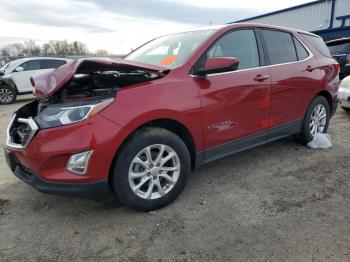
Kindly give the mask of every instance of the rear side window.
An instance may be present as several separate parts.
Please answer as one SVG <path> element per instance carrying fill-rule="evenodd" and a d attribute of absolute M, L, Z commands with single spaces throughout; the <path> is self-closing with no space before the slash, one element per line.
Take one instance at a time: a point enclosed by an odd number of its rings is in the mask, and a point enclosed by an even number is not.
<path fill-rule="evenodd" d="M 327 46 L 324 42 L 322 38 L 320 37 L 315 36 L 302 33 L 301 34 L 306 40 L 312 44 L 314 48 L 315 48 L 322 54 L 328 57 L 332 57 L 329 50 Z"/>
<path fill-rule="evenodd" d="M 214 57 L 235 57 L 240 59 L 240 61 L 238 69 L 245 69 L 259 67 L 260 65 L 258 48 L 256 39 L 255 34 L 253 30 L 237 30 L 226 34 L 215 43 L 210 49 L 207 54 L 207 58 Z"/>
<path fill-rule="evenodd" d="M 278 64 L 293 62 L 298 61 L 295 47 L 293 41 L 292 35 L 288 33 L 279 31 L 269 30 L 262 30 L 264 38 L 266 45 L 267 52 L 269 59 L 271 65 Z"/>
<path fill-rule="evenodd" d="M 298 59 L 299 61 L 302 60 L 306 59 L 309 55 L 308 51 L 305 48 L 299 41 L 299 40 L 294 37 L 293 38 L 295 45 L 295 46 L 297 53 Z"/>
<path fill-rule="evenodd" d="M 57 68 L 67 63 L 65 62 L 67 61 L 61 60 L 40 60 L 40 68 L 42 69 L 46 69 Z"/>

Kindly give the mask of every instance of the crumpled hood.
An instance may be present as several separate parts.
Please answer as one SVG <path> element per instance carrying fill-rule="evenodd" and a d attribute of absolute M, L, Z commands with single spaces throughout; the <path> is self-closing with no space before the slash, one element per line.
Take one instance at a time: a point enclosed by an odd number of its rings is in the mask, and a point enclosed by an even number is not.
<path fill-rule="evenodd" d="M 47 71 L 43 73 L 39 73 L 32 76 L 31 82 L 34 87 L 34 95 L 39 98 L 44 99 L 49 97 L 53 94 L 61 89 L 67 82 L 71 80 L 74 75 L 80 67 L 87 63 L 93 63 L 107 65 L 115 68 L 115 70 L 122 69 L 143 70 L 157 74 L 160 76 L 164 76 L 163 72 L 170 69 L 165 67 L 154 65 L 131 61 L 120 59 L 110 59 L 94 58 L 92 59 L 84 59 L 74 60 L 58 68 Z"/>

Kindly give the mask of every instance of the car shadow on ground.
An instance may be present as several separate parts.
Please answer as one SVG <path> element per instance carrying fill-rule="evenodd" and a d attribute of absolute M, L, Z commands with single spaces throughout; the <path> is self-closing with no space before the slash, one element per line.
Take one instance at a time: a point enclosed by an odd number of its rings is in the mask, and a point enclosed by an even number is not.
<path fill-rule="evenodd" d="M 214 180 L 213 185 L 217 181 L 219 187 L 219 181 L 227 180 L 227 183 L 236 183 L 239 178 L 237 173 L 244 173 L 240 177 L 244 179 L 244 175 L 249 175 L 252 167 L 252 162 L 255 165 L 262 166 L 262 163 L 269 158 L 278 158 L 278 156 L 296 150 L 298 153 L 310 150 L 305 146 L 297 143 L 293 137 L 283 139 L 226 157 L 207 164 L 192 172 L 189 178 L 188 184 L 184 191 L 175 202 L 187 201 L 191 201 L 194 195 L 203 191 L 204 193 L 207 182 Z M 58 214 L 67 212 L 64 210 L 84 210 L 84 212 L 97 212 L 101 211 L 103 214 L 107 210 L 112 211 L 118 209 L 119 212 L 128 213 L 139 213 L 134 211 L 126 209 L 119 204 L 116 199 L 97 202 L 92 200 L 49 195 L 38 192 L 34 189 L 20 181 L 4 191 L 12 192 L 6 195 L 16 194 L 14 202 L 20 202 L 28 207 L 29 211 L 34 212 L 50 210 Z M 31 201 L 31 204 L 27 205 L 23 202 Z M 240 172 L 235 171 L 240 169 Z M 13 200 L 7 199 L 11 202 Z"/>

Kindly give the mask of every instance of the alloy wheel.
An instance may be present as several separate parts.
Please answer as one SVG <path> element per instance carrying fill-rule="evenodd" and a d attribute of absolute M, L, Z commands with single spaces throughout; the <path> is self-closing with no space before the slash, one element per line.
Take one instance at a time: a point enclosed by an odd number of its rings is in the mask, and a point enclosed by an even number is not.
<path fill-rule="evenodd" d="M 0 90 L 0 102 L 6 104 L 11 102 L 12 100 L 13 102 L 14 95 L 12 91 L 8 89 L 4 88 L 3 88 L 1 89 Z"/>
<path fill-rule="evenodd" d="M 154 144 L 142 149 L 134 158 L 131 163 L 128 174 L 129 184 L 133 192 L 138 196 L 142 198 L 151 200 L 161 198 L 171 191 L 178 181 L 180 173 L 180 160 L 177 153 L 169 146 L 161 144 Z"/>
<path fill-rule="evenodd" d="M 318 133 L 323 133 L 325 129 L 327 121 L 327 112 L 326 107 L 322 104 L 317 104 L 312 112 L 310 120 L 310 124 L 309 129 L 312 136 L 315 136 L 317 132 Z"/>

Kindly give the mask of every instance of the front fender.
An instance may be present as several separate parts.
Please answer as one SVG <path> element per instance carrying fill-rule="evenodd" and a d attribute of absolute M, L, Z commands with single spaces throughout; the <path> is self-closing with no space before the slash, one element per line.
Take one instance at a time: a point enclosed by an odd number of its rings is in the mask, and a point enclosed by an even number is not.
<path fill-rule="evenodd" d="M 122 127 L 116 135 L 114 144 L 117 145 L 116 151 L 118 151 L 123 142 L 136 130 L 142 126 L 150 122 L 157 120 L 170 120 L 175 121 L 183 125 L 189 132 L 192 136 L 194 140 L 196 151 L 199 151 L 203 149 L 203 145 L 201 137 L 201 130 L 200 125 L 196 125 L 188 119 L 186 115 L 176 111 L 164 109 L 159 109 L 161 110 L 156 110 L 142 114 L 138 116 L 130 121 L 125 123 L 119 123 L 114 119 L 102 114 L 102 116 Z"/>

